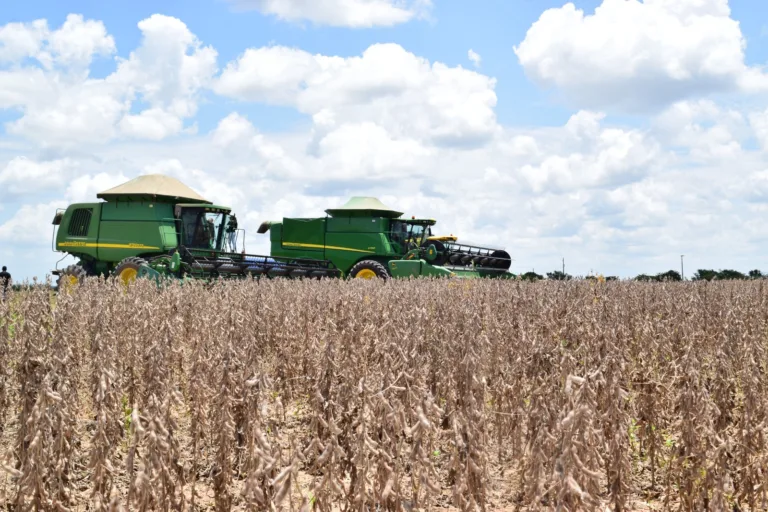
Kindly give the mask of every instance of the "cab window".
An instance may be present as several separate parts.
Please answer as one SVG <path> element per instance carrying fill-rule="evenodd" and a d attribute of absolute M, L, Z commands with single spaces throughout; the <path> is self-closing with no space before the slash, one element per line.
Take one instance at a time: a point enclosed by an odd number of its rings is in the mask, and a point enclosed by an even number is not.
<path fill-rule="evenodd" d="M 221 242 L 221 235 L 222 226 L 225 224 L 227 215 L 222 213 L 207 212 L 200 208 L 183 208 L 180 219 L 182 224 L 183 238 L 186 245 L 191 248 L 220 250 Z"/>

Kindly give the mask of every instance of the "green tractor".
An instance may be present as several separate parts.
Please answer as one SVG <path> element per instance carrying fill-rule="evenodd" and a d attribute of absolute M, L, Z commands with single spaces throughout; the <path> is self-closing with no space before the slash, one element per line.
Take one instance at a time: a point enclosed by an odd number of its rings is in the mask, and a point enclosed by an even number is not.
<path fill-rule="evenodd" d="M 431 228 L 437 223 L 431 219 L 401 219 L 402 213 L 389 208 L 373 197 L 354 197 L 340 208 L 328 209 L 325 217 L 311 218 L 284 218 L 281 222 L 265 221 L 258 229 L 259 234 L 270 232 L 271 256 L 275 258 L 302 258 L 329 261 L 347 277 L 365 279 L 419 276 L 474 278 L 484 277 L 497 278 L 515 277 L 508 270 L 511 264 L 510 255 L 504 250 L 457 243 L 455 236 L 434 236 Z"/>
<path fill-rule="evenodd" d="M 75 284 L 88 276 L 115 276 L 127 284 L 139 277 L 158 279 L 164 277 L 201 279 L 260 277 L 338 277 L 342 274 L 330 261 L 319 258 L 304 258 L 297 254 L 284 258 L 245 254 L 245 249 L 237 250 L 238 237 L 245 232 L 237 227 L 236 218 L 228 207 L 214 205 L 177 180 L 163 175 L 144 175 L 96 195 L 102 202 L 72 204 L 65 209 L 57 211 L 53 219 L 55 250 L 78 258 L 77 263 L 51 272 L 58 277 L 58 286 L 64 283 Z"/>

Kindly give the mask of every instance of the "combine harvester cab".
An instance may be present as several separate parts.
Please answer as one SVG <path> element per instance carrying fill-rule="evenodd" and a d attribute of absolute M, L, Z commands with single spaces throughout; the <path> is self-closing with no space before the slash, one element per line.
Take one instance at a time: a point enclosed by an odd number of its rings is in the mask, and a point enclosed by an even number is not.
<path fill-rule="evenodd" d="M 422 276 L 476 278 L 480 277 L 501 278 L 514 277 L 508 270 L 511 264 L 511 257 L 505 250 L 462 244 L 454 236 L 434 236 L 431 229 L 437 222 L 431 219 L 401 219 L 403 213 L 388 208 L 375 198 L 365 197 L 354 197 L 341 207 L 326 210 L 327 217 L 309 218 L 285 218 L 279 222 L 267 221 L 261 224 L 258 233 L 270 233 L 271 256 L 283 258 L 298 257 L 328 260 L 348 277 L 370 279 L 377 278 Z"/>
<path fill-rule="evenodd" d="M 264 277 L 337 277 L 342 274 L 328 261 L 298 257 L 283 258 L 246 254 L 245 249 L 237 250 L 237 237 L 245 231 L 237 228 L 236 219 L 229 207 L 214 205 L 176 179 L 161 175 L 144 175 L 96 195 L 102 202 L 72 204 L 64 210 L 57 211 L 54 217 L 54 250 L 78 258 L 77 263 L 51 273 L 58 276 L 58 286 L 64 283 L 75 284 L 88 276 L 115 276 L 127 283 L 139 277 L 193 279 Z"/>

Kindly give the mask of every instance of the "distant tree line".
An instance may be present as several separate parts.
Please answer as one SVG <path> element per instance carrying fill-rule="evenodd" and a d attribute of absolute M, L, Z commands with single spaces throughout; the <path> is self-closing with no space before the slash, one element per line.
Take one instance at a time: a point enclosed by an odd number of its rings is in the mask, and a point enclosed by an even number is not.
<path fill-rule="evenodd" d="M 737 280 L 746 280 L 763 279 L 768 278 L 768 274 L 763 274 L 759 269 L 751 270 L 745 274 L 735 270 L 729 269 L 720 270 L 706 269 L 700 269 L 695 272 L 691 278 L 692 281 Z M 653 275 L 647 274 L 641 274 L 632 279 L 636 281 L 647 282 L 663 282 L 682 281 L 682 276 L 677 270 L 670 270 L 665 272 L 659 273 Z M 590 275 L 582 277 L 574 277 L 557 269 L 556 271 L 546 273 L 546 279 L 564 281 L 576 279 L 616 281 L 619 277 L 613 276 L 598 277 L 594 275 Z M 545 276 L 532 271 L 529 271 L 517 276 L 524 281 L 536 281 L 545 279 Z"/>
<path fill-rule="evenodd" d="M 763 274 L 759 269 L 750 270 L 746 275 L 738 271 L 729 269 L 717 271 L 710 269 L 699 269 L 692 278 L 694 280 L 705 280 L 709 281 L 714 280 L 736 280 L 759 279 L 765 279 L 768 275 Z"/>
<path fill-rule="evenodd" d="M 691 277 L 692 281 L 734 280 L 765 279 L 768 275 L 763 274 L 759 269 L 752 270 L 745 274 L 736 270 L 730 269 L 719 270 L 707 269 L 698 269 Z M 638 281 L 654 281 L 658 282 L 667 281 L 682 281 L 680 273 L 673 270 L 653 275 L 640 274 L 634 279 Z"/>
<path fill-rule="evenodd" d="M 575 277 L 563 272 L 559 270 L 546 273 L 546 279 L 551 280 L 566 281 L 575 279 L 598 280 L 602 278 L 607 281 L 614 281 L 618 280 L 618 276 L 611 276 L 599 277 L 594 275 L 590 275 L 582 277 Z M 544 275 L 538 274 L 532 271 L 530 271 L 519 275 L 520 279 L 527 281 L 536 281 L 545 279 Z"/>

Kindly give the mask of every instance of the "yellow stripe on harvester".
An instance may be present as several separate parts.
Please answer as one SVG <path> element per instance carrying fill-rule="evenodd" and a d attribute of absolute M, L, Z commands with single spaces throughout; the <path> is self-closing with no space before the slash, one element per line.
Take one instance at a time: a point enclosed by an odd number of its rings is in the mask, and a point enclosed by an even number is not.
<path fill-rule="evenodd" d="M 63 242 L 58 244 L 58 247 L 74 247 L 97 248 L 129 249 L 160 249 L 159 247 L 149 246 L 143 244 L 135 243 L 124 244 L 106 243 L 78 242 Z"/>
<path fill-rule="evenodd" d="M 283 242 L 281 245 L 291 247 L 312 248 L 327 249 L 365 253 L 374 253 L 374 251 L 357 249 L 344 247 L 332 246 L 320 244 L 310 244 L 290 242 Z"/>

